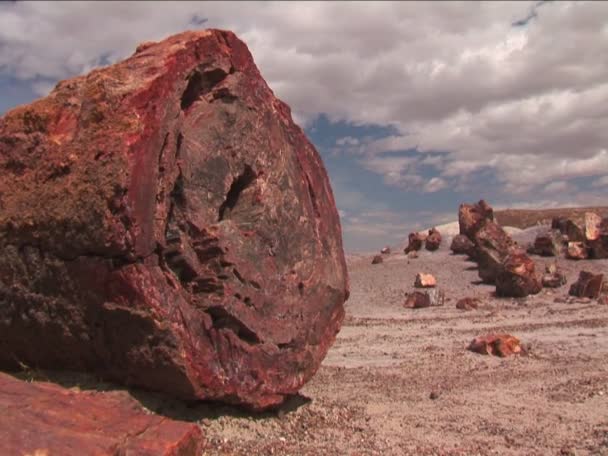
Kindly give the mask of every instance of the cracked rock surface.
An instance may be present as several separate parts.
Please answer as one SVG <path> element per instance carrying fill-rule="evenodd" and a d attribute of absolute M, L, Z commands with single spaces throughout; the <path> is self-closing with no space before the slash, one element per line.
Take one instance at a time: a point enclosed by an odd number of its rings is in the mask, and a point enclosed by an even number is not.
<path fill-rule="evenodd" d="M 52 383 L 23 381 L 0 372 L 0 453 L 8 455 L 85 455 L 182 456 L 199 456 L 206 444 L 198 424 L 175 421 L 147 412 L 125 392 L 74 391 Z"/>
<path fill-rule="evenodd" d="M 281 403 L 286 395 L 295 393 L 314 374 L 336 336 L 344 316 L 343 303 L 348 297 L 348 282 L 338 216 L 329 181 L 318 153 L 293 121 L 288 106 L 276 98 L 259 73 L 246 46 L 231 32 L 209 30 L 179 34 L 158 43 L 146 43 L 125 61 L 58 84 L 50 96 L 10 111 L 0 121 L 0 368 L 16 368 L 20 363 L 43 368 L 91 371 L 111 380 L 168 393 L 181 398 L 221 400 L 261 409 Z"/>

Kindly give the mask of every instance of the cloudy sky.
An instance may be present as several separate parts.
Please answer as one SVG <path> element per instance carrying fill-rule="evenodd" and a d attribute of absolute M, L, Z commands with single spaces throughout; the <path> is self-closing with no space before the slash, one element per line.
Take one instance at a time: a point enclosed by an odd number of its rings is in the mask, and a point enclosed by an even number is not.
<path fill-rule="evenodd" d="M 367 251 L 400 242 L 409 231 L 455 220 L 459 202 L 485 198 L 496 207 L 546 207 L 562 205 L 606 205 L 608 192 L 608 2 L 243 2 L 34 2 L 0 2 L 0 113 L 48 93 L 56 82 L 131 55 L 139 42 L 159 39 L 187 29 L 222 28 L 234 30 L 248 45 L 262 73 L 275 93 L 292 107 L 297 122 L 303 126 L 325 161 L 342 219 L 346 250 Z"/>

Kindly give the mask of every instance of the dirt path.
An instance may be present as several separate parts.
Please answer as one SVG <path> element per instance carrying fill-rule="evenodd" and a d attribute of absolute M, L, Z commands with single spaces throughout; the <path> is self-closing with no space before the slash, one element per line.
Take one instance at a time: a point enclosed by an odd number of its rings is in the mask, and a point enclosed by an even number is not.
<path fill-rule="evenodd" d="M 423 252 L 418 259 L 408 261 L 402 253 L 394 253 L 381 264 L 372 266 L 367 256 L 349 261 L 352 294 L 347 304 L 347 317 L 342 330 L 315 378 L 301 390 L 303 397 L 294 399 L 286 411 L 253 418 L 227 408 L 209 410 L 203 422 L 215 449 L 206 454 L 355 455 L 487 455 L 608 455 L 608 307 L 593 302 L 576 304 L 554 303 L 554 298 L 567 295 L 568 285 L 555 291 L 520 300 L 492 298 L 493 287 L 477 284 L 477 273 L 472 264 L 444 249 L 434 253 Z M 478 355 L 464 350 L 473 337 L 490 331 L 506 331 L 521 339 L 530 355 L 504 359 Z M 421 309 L 402 309 L 404 292 L 411 290 L 417 271 L 432 272 L 450 299 L 444 307 Z M 571 284 L 581 268 L 607 272 L 608 261 L 561 262 Z M 467 313 L 454 308 L 457 299 L 465 296 L 482 297 L 484 307 Z M 548 261 L 534 257 L 540 266 Z"/>

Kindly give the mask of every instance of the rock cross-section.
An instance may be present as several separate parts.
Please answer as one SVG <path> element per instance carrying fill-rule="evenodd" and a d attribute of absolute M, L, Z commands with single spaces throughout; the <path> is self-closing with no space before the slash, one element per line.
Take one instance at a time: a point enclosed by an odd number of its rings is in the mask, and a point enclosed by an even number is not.
<path fill-rule="evenodd" d="M 13 368 L 22 363 L 34 367 L 93 371 L 106 378 L 184 398 L 220 400 L 260 409 L 279 404 L 285 396 L 296 392 L 315 373 L 341 326 L 348 286 L 339 219 L 326 171 L 316 150 L 293 121 L 288 106 L 276 98 L 260 74 L 245 44 L 229 31 L 207 30 L 179 34 L 158 43 L 143 43 L 132 56 L 122 62 L 58 84 L 50 96 L 12 110 L 0 119 L 0 367 Z"/>

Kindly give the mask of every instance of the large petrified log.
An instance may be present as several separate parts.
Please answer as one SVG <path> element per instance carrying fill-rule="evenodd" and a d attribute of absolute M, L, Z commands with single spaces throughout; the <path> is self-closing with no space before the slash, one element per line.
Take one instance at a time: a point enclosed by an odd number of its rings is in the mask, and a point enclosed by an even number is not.
<path fill-rule="evenodd" d="M 246 46 L 230 32 L 209 30 L 179 34 L 159 43 L 146 43 L 125 61 L 58 84 L 48 97 L 10 111 L 0 121 L 0 367 L 13 368 L 20 362 L 39 367 L 94 371 L 103 377 L 181 397 L 220 400 L 262 408 L 275 405 L 300 388 L 314 374 L 341 326 L 348 287 L 339 220 L 329 181 L 318 153 L 293 121 L 288 106 L 276 99 L 257 69 Z"/>
<path fill-rule="evenodd" d="M 500 225 L 493 221 L 487 221 L 478 230 L 475 234 L 473 239 L 475 246 L 473 250 L 472 257 L 478 264 L 478 273 L 483 282 L 491 284 L 495 283 L 496 278 L 503 267 L 503 260 L 511 253 L 519 250 L 513 240 L 504 230 Z"/>
<path fill-rule="evenodd" d="M 494 221 L 494 216 L 492 207 L 484 200 L 480 200 L 477 204 L 466 204 L 464 203 L 460 205 L 458 214 L 459 220 L 459 228 L 460 234 L 466 235 L 472 241 L 476 233 L 487 221 Z"/>
<path fill-rule="evenodd" d="M 506 297 L 523 297 L 541 292 L 542 287 L 541 279 L 537 273 L 534 263 L 527 254 L 522 251 L 517 252 L 515 251 L 506 256 L 495 280 L 496 284 L 496 295 Z"/>
<path fill-rule="evenodd" d="M 199 426 L 195 423 L 178 422 L 147 412 L 125 392 L 75 391 L 47 382 L 27 382 L 0 372 L 0 455 L 56 455 L 69 456 L 92 455 L 175 456 L 197 456 L 202 454 L 204 442 Z"/>

